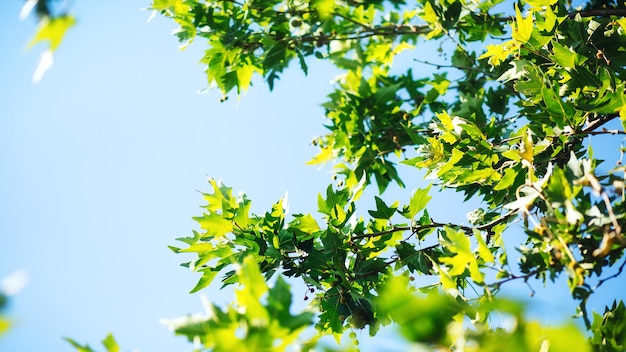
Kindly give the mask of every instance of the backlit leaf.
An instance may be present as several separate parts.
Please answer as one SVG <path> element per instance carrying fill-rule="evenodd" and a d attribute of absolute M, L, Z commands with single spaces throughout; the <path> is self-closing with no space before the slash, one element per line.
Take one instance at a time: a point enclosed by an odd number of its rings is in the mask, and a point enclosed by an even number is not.
<path fill-rule="evenodd" d="M 53 18 L 47 17 L 42 19 L 34 37 L 28 45 L 30 48 L 40 42 L 49 42 L 50 51 L 54 51 L 59 46 L 67 30 L 77 23 L 72 16 L 61 16 Z"/>

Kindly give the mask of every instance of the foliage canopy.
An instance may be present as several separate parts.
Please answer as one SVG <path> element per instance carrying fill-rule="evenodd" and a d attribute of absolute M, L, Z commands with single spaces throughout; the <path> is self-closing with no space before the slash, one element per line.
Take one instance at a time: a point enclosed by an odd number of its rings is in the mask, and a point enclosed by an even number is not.
<path fill-rule="evenodd" d="M 335 163 L 336 181 L 318 196 L 318 209 L 312 213 L 287 216 L 282 198 L 264 214 L 251 214 L 251 200 L 212 179 L 210 192 L 204 194 L 204 213 L 195 218 L 201 227 L 171 250 L 195 255 L 185 265 L 202 276 L 192 292 L 200 291 L 219 278 L 223 285 L 237 285 L 236 304 L 224 310 L 208 304 L 208 314 L 171 322 L 176 332 L 200 343 L 198 350 L 282 350 L 299 339 L 302 350 L 314 347 L 318 338 L 368 327 L 371 335 L 382 325 L 396 323 L 407 340 L 433 348 L 461 350 L 562 351 L 580 350 L 621 351 L 626 342 L 623 302 L 615 302 L 602 314 L 587 312 L 586 302 L 605 281 L 620 276 L 626 263 L 623 146 L 615 137 L 626 133 L 626 6 L 612 0 L 577 3 L 554 0 L 533 0 L 506 3 L 496 0 L 419 0 L 415 2 L 371 0 L 245 0 L 239 1 L 153 0 L 151 8 L 179 24 L 176 34 L 185 47 L 195 41 L 207 47 L 203 59 L 208 85 L 221 90 L 224 95 L 247 92 L 255 75 L 260 75 L 272 89 L 292 61 L 307 75 L 309 59 L 326 60 L 342 71 L 325 103 L 328 133 L 313 141 L 321 149 L 310 164 Z M 592 335 L 588 340 L 573 326 L 545 327 L 525 320 L 520 304 L 496 298 L 502 286 L 512 281 L 552 280 L 565 275 L 573 298 L 581 304 L 577 312 Z M 453 190 L 482 206 L 468 215 L 469 225 L 430 217 L 428 210 L 432 189 Z M 375 209 L 357 212 L 357 201 L 366 187 L 374 186 L 383 195 L 390 184 L 414 188 L 406 204 L 374 198 Z M 300 279 L 310 291 L 310 310 L 292 316 L 290 288 L 283 277 Z M 412 176 L 399 175 L 398 163 L 422 171 L 432 183 L 418 189 Z M 517 322 L 509 329 L 491 323 L 489 316 L 504 314 Z M 421 47 L 439 51 L 438 57 L 428 62 L 415 58 Z M 598 159 L 591 144 L 614 148 L 607 161 Z M 521 225 L 525 235 L 520 243 L 508 243 L 508 235 Z M 315 324 L 315 335 L 302 340 L 302 329 Z M 506 246 L 516 248 L 518 253 L 507 253 Z"/>

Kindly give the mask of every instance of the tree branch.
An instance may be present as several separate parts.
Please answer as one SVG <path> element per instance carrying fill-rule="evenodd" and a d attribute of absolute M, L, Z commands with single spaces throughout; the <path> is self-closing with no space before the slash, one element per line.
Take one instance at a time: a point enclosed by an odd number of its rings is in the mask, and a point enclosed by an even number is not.
<path fill-rule="evenodd" d="M 605 9 L 594 9 L 578 11 L 573 12 L 568 14 L 568 18 L 572 19 L 579 15 L 582 17 L 609 17 L 613 16 L 622 17 L 626 17 L 626 9 L 611 9 L 607 8 Z"/>
<path fill-rule="evenodd" d="M 373 233 L 363 234 L 352 236 L 351 240 L 357 240 L 367 238 L 384 236 L 391 233 L 398 232 L 411 231 L 412 234 L 428 229 L 444 227 L 445 226 L 458 228 L 464 231 L 469 235 L 473 235 L 473 229 L 476 229 L 480 231 L 489 231 L 498 224 L 505 222 L 511 217 L 517 213 L 516 211 L 509 211 L 509 212 L 488 223 L 473 227 L 462 225 L 458 225 L 447 223 L 432 222 L 431 224 L 414 226 L 393 226 L 391 229 Z"/>
<path fill-rule="evenodd" d="M 596 129 L 614 119 L 620 116 L 618 115 L 620 114 L 613 114 L 611 115 L 606 115 L 602 116 L 598 119 L 590 122 L 587 126 L 586 126 L 580 131 L 584 134 L 592 134 L 589 132 L 591 132 Z"/>
<path fill-rule="evenodd" d="M 600 280 L 599 281 L 591 290 L 593 293 L 597 289 L 605 282 L 612 279 L 617 277 L 621 275 L 623 270 L 626 265 L 626 259 L 620 266 L 615 274 L 611 275 Z"/>
<path fill-rule="evenodd" d="M 600 135 L 604 134 L 619 135 L 626 135 L 626 131 L 614 129 L 615 130 L 611 130 L 604 128 L 603 127 L 601 131 L 587 131 L 582 134 L 591 135 Z"/>

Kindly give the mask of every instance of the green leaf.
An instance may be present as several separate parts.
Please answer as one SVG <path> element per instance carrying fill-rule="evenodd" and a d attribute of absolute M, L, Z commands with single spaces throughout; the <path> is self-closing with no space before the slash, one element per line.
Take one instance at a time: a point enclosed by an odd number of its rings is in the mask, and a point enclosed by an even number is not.
<path fill-rule="evenodd" d="M 568 48 L 556 41 L 552 41 L 552 46 L 553 54 L 550 55 L 550 58 L 560 65 L 565 68 L 575 68 L 577 61 L 577 54 L 570 48 Z"/>
<path fill-rule="evenodd" d="M 445 341 L 454 316 L 461 311 L 461 305 L 450 296 L 439 294 L 435 291 L 431 294 L 418 296 L 411 291 L 409 283 L 405 277 L 394 277 L 387 281 L 380 296 L 376 301 L 382 314 L 390 314 L 393 321 L 397 323 L 401 333 L 407 340 L 422 344 L 436 344 L 440 341 Z"/>
<path fill-rule="evenodd" d="M 5 317 L 0 316 L 0 336 L 2 336 L 11 326 L 11 322 L 4 318 Z"/>
<path fill-rule="evenodd" d="M 292 302 L 292 296 L 289 285 L 287 283 L 280 275 L 273 287 L 269 289 L 268 294 L 267 310 L 272 320 L 277 320 L 281 326 L 285 327 L 292 331 L 297 330 L 312 325 L 314 313 L 310 312 L 304 312 L 295 316 L 290 313 Z"/>
<path fill-rule="evenodd" d="M 543 7 L 549 7 L 553 5 L 559 1 L 557 0 L 526 0 L 525 2 L 535 8 L 541 9 Z"/>
<path fill-rule="evenodd" d="M 474 229 L 474 239 L 475 237 L 478 244 L 478 251 L 479 255 L 485 262 L 490 263 L 495 263 L 495 258 L 487 245 L 484 240 L 481 233 L 478 230 Z"/>
<path fill-rule="evenodd" d="M 406 265 L 410 272 L 417 271 L 427 275 L 431 274 L 432 265 L 429 260 L 424 254 L 422 250 L 416 250 L 413 244 L 408 243 L 403 241 L 396 245 L 396 251 L 403 265 Z"/>
<path fill-rule="evenodd" d="M 485 46 L 486 51 L 478 57 L 478 60 L 488 59 L 489 64 L 495 67 L 499 66 L 503 62 L 512 54 L 516 51 L 516 48 L 512 41 L 510 41 L 500 44 L 489 44 Z"/>
<path fill-rule="evenodd" d="M 45 17 L 41 20 L 39 26 L 35 35 L 28 45 L 29 48 L 40 42 L 49 42 L 50 50 L 54 51 L 60 44 L 67 30 L 76 24 L 76 20 L 71 16 L 66 15 L 53 18 Z"/>
<path fill-rule="evenodd" d="M 296 52 L 299 60 L 300 66 L 305 75 L 308 75 L 308 67 L 306 63 L 306 61 L 303 54 L 301 50 L 297 49 Z"/>
<path fill-rule="evenodd" d="M 594 335 L 589 339 L 595 351 L 622 351 L 626 346 L 626 309 L 624 303 L 620 299 L 619 303 L 614 300 L 611 307 L 605 305 L 605 310 L 603 315 L 593 312 L 593 322 L 590 328 Z"/>
<path fill-rule="evenodd" d="M 109 333 L 102 342 L 103 346 L 106 348 L 107 352 L 118 352 L 121 350 L 120 349 L 112 334 L 110 333 Z"/>
<path fill-rule="evenodd" d="M 515 10 L 516 14 L 515 19 L 515 25 L 512 25 L 513 29 L 512 34 L 513 39 L 519 43 L 519 44 L 523 44 L 527 43 L 531 36 L 533 28 L 533 20 L 532 11 L 525 19 L 521 14 L 520 10 L 517 4 L 515 4 Z"/>
<path fill-rule="evenodd" d="M 261 273 L 258 264 L 252 256 L 246 256 L 237 271 L 238 282 L 241 287 L 235 291 L 236 299 L 245 311 L 246 319 L 254 323 L 258 326 L 267 326 L 269 323 L 269 315 L 267 310 L 259 300 L 268 290 L 267 284 Z"/>
<path fill-rule="evenodd" d="M 450 256 L 439 257 L 440 262 L 447 264 L 450 268 L 448 274 L 452 276 L 458 276 L 463 274 L 469 268 L 470 276 L 476 283 L 482 283 L 484 280 L 484 275 L 480 271 L 474 254 L 470 247 L 470 243 L 469 239 L 463 231 L 456 231 L 446 226 L 443 244 L 453 254 Z"/>
<path fill-rule="evenodd" d="M 382 199 L 378 197 L 375 197 L 376 207 L 376 211 L 370 210 L 368 212 L 371 216 L 377 219 L 383 219 L 388 220 L 393 216 L 396 211 L 398 206 L 396 201 L 391 207 L 386 205 Z"/>
<path fill-rule="evenodd" d="M 200 279 L 193 289 L 188 293 L 192 294 L 201 290 L 209 286 L 220 271 L 215 268 L 209 267 L 205 268 L 196 271 L 203 273 Z"/>
<path fill-rule="evenodd" d="M 193 217 L 192 219 L 198 222 L 202 229 L 206 230 L 204 236 L 221 238 L 233 230 L 233 225 L 231 220 L 225 219 L 223 215 L 218 214 L 210 211 L 206 213 L 199 217 Z"/>
<path fill-rule="evenodd" d="M 398 83 L 393 85 L 388 86 L 384 86 L 378 89 L 374 94 L 374 103 L 377 105 L 382 104 L 394 99 L 397 93 L 396 93 L 402 85 L 402 83 Z"/>
<path fill-rule="evenodd" d="M 331 215 L 334 210 L 336 205 L 340 207 L 345 206 L 347 201 L 349 197 L 349 190 L 345 189 L 340 189 L 335 192 L 331 183 L 327 188 L 326 194 L 327 196 L 325 200 L 320 193 L 318 196 L 318 208 L 319 212 L 327 215 Z"/>
<path fill-rule="evenodd" d="M 266 69 L 278 67 L 281 67 L 285 60 L 287 52 L 286 50 L 287 48 L 284 42 L 276 42 L 269 50 L 266 54 L 263 63 L 263 67 Z"/>
<path fill-rule="evenodd" d="M 65 337 L 64 340 L 70 344 L 79 352 L 96 352 L 95 350 L 91 349 L 91 347 L 89 345 L 85 344 L 86 345 L 81 345 L 74 340 L 70 338 Z"/>
<path fill-rule="evenodd" d="M 431 24 L 436 23 L 440 20 L 439 19 L 430 1 L 427 1 L 424 6 L 423 10 L 423 14 L 419 16 L 423 19 L 423 20 Z"/>
<path fill-rule="evenodd" d="M 418 188 L 414 190 L 410 200 L 409 205 L 404 207 L 400 214 L 408 219 L 412 219 L 421 211 L 426 208 L 426 206 L 432 198 L 429 194 L 432 184 L 427 187 L 423 189 Z"/>
<path fill-rule="evenodd" d="M 311 214 L 295 214 L 294 217 L 295 219 L 289 224 L 290 228 L 298 230 L 306 234 L 305 236 L 300 238 L 302 240 L 306 240 L 316 232 L 320 231 L 320 227 L 315 219 Z"/>
<path fill-rule="evenodd" d="M 524 68 L 524 72 L 521 78 L 514 83 L 515 90 L 525 95 L 528 99 L 527 104 L 535 104 L 543 98 L 542 94 L 545 84 L 544 80 L 544 76 L 535 64 L 527 64 Z"/>
<path fill-rule="evenodd" d="M 326 19 L 330 18 L 336 5 L 334 0 L 313 0 L 312 3 L 318 14 L 322 19 Z"/>
<path fill-rule="evenodd" d="M 551 115 L 552 122 L 553 120 L 557 126 L 562 128 L 564 126 L 570 121 L 573 114 L 573 108 L 568 104 L 564 103 L 558 93 L 555 89 L 545 86 L 542 88 L 542 92 L 544 103 L 546 104 L 547 110 Z"/>
<path fill-rule="evenodd" d="M 186 3 L 188 2 L 184 0 L 153 0 L 152 3 L 151 8 L 158 11 L 169 10 L 173 11 L 176 15 L 184 15 L 190 11 L 190 7 Z"/>
<path fill-rule="evenodd" d="M 494 187 L 494 190 L 497 191 L 507 189 L 513 185 L 517 176 L 518 172 L 518 171 L 512 168 L 509 168 L 504 171 L 504 175 L 500 180 Z M 519 160 L 519 156 L 515 157 Z"/>

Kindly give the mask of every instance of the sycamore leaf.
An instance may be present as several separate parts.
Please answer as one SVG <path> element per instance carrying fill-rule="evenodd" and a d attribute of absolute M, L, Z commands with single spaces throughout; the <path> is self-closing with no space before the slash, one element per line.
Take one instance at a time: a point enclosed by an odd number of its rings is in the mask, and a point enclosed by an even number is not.
<path fill-rule="evenodd" d="M 516 10 L 515 23 L 511 25 L 513 30 L 512 35 L 513 39 L 519 44 L 523 44 L 527 43 L 531 36 L 533 28 L 533 19 L 532 12 L 525 18 L 523 17 L 517 4 L 515 4 L 515 12 Z"/>
<path fill-rule="evenodd" d="M 434 266 L 436 270 L 439 275 L 440 283 L 442 287 L 445 291 L 449 293 L 453 293 L 458 292 L 457 286 L 455 281 L 451 276 L 446 268 L 438 265 L 434 264 Z"/>
<path fill-rule="evenodd" d="M 504 171 L 504 175 L 496 185 L 494 188 L 495 191 L 503 190 L 509 188 L 514 182 L 517 176 L 517 172 L 514 168 L 509 168 Z"/>
<path fill-rule="evenodd" d="M 253 257 L 246 256 L 237 271 L 238 281 L 240 288 L 236 290 L 235 294 L 238 302 L 244 311 L 248 320 L 255 326 L 267 326 L 269 319 L 268 312 L 259 299 L 269 290 L 257 263 Z"/>
<path fill-rule="evenodd" d="M 103 346 L 106 348 L 107 352 L 118 352 L 121 350 L 120 349 L 112 334 L 110 333 L 109 333 L 102 342 Z"/>
<path fill-rule="evenodd" d="M 550 113 L 551 119 L 557 126 L 561 128 L 570 122 L 570 118 L 573 113 L 573 108 L 568 104 L 564 103 L 555 88 L 544 86 L 542 88 L 542 97 L 547 109 L 546 110 Z"/>
<path fill-rule="evenodd" d="M 523 134 L 522 138 L 522 142 L 520 145 L 519 154 L 523 161 L 522 162 L 529 166 L 529 167 L 533 165 L 533 161 L 534 157 L 533 152 L 533 143 L 531 130 L 527 128 L 526 133 Z"/>
<path fill-rule="evenodd" d="M 478 60 L 487 59 L 491 66 L 496 67 L 500 65 L 504 61 L 512 54 L 515 52 L 516 48 L 513 41 L 508 41 L 501 44 L 489 44 L 484 47 L 487 49 L 485 53 L 478 57 Z"/>
<path fill-rule="evenodd" d="M 34 37 L 28 45 L 29 49 L 30 48 L 40 42 L 49 42 L 49 47 L 51 51 L 54 51 L 60 44 L 67 30 L 75 24 L 75 19 L 71 16 L 66 15 L 53 18 L 45 17 L 40 21 L 40 24 Z"/>
<path fill-rule="evenodd" d="M 548 8 L 558 2 L 558 0 L 526 0 L 525 2 L 534 8 L 538 8 L 540 9 L 544 7 L 548 7 Z"/>
<path fill-rule="evenodd" d="M 96 351 L 92 349 L 89 345 L 85 344 L 86 345 L 81 345 L 74 340 L 66 337 L 66 338 L 63 339 L 70 344 L 79 352 L 96 352 Z"/>
<path fill-rule="evenodd" d="M 329 161 L 333 160 L 335 157 L 335 151 L 333 147 L 331 146 L 324 146 L 326 147 L 322 147 L 319 153 L 309 161 L 305 164 L 313 165 L 318 164 L 324 164 Z"/>
<path fill-rule="evenodd" d="M 289 285 L 280 275 L 273 287 L 269 289 L 267 297 L 267 309 L 271 318 L 278 321 L 280 325 L 287 328 L 295 333 L 301 329 L 312 324 L 314 314 L 311 312 L 304 312 L 295 316 L 291 315 L 290 310 L 292 302 L 292 296 Z M 280 350 L 286 350 L 290 341 L 282 341 L 285 348 L 281 348 Z M 294 337 L 298 337 L 296 333 Z"/>
<path fill-rule="evenodd" d="M 396 93 L 402 85 L 402 83 L 398 83 L 396 84 L 382 87 L 375 92 L 374 95 L 374 100 L 375 104 L 379 104 L 383 103 L 383 104 L 393 99 L 396 95 Z"/>
<path fill-rule="evenodd" d="M 0 336 L 1 336 L 9 329 L 11 325 L 9 321 L 1 317 L 0 318 Z"/>
<path fill-rule="evenodd" d="M 577 63 L 577 58 L 578 54 L 577 54 L 570 48 L 564 46 L 556 41 L 552 41 L 552 48 L 553 54 L 549 55 L 549 57 L 562 67 L 567 68 L 574 68 Z M 579 62 L 582 59 L 578 59 Z"/>
<path fill-rule="evenodd" d="M 183 0 L 154 0 L 152 3 L 151 8 L 158 11 L 170 10 L 177 14 L 183 15 L 188 13 L 191 7 L 185 3 L 187 2 Z"/>
<path fill-rule="evenodd" d="M 448 257 L 440 257 L 439 260 L 443 263 L 449 266 L 448 274 L 451 276 L 457 276 L 462 274 L 469 268 L 470 276 L 475 282 L 480 283 L 484 282 L 484 276 L 480 271 L 475 257 L 470 247 L 470 242 L 464 231 L 456 231 L 446 226 L 445 231 L 445 237 L 442 242 L 445 247 L 452 252 L 452 255 Z"/>
<path fill-rule="evenodd" d="M 197 221 L 202 229 L 206 230 L 204 236 L 213 237 L 221 237 L 227 234 L 233 230 L 233 226 L 232 221 L 226 219 L 221 215 L 211 211 L 207 212 L 209 213 L 205 213 L 200 217 L 193 217 L 194 220 Z"/>
<path fill-rule="evenodd" d="M 335 0 L 315 0 L 311 2 L 313 2 L 313 6 L 316 10 L 317 11 L 319 16 L 323 19 L 327 19 L 331 17 L 335 7 Z"/>
<path fill-rule="evenodd" d="M 440 20 L 439 19 L 430 2 L 427 1 L 424 6 L 422 15 L 420 17 L 428 23 L 431 24 L 436 23 Z"/>
<path fill-rule="evenodd" d="M 396 201 L 391 207 L 387 206 L 381 198 L 375 196 L 376 207 L 376 211 L 370 210 L 368 211 L 371 216 L 377 219 L 385 219 L 385 220 L 389 219 L 393 216 L 396 211 L 398 206 Z"/>
<path fill-rule="evenodd" d="M 428 194 L 432 185 L 432 184 L 427 187 L 423 189 L 419 189 L 414 190 L 410 200 L 409 205 L 405 206 L 401 212 L 400 210 L 401 215 L 409 219 L 413 219 L 418 213 L 424 209 L 432 197 Z"/>
<path fill-rule="evenodd" d="M 527 72 L 525 69 L 526 66 L 530 64 L 527 60 L 515 60 L 510 62 L 511 68 L 503 73 L 497 80 L 503 82 L 507 82 L 515 80 L 518 80 L 524 76 Z"/>
<path fill-rule="evenodd" d="M 194 288 L 190 291 L 190 294 L 197 292 L 210 285 L 219 272 L 220 271 L 214 268 L 206 267 L 208 268 L 203 268 L 197 271 L 202 273 L 201 277 Z"/>
<path fill-rule="evenodd" d="M 342 208 L 346 203 L 349 197 L 349 190 L 345 189 L 340 189 L 335 192 L 331 183 L 327 188 L 326 195 L 326 199 L 323 198 L 321 194 L 318 194 L 318 206 L 319 212 L 324 214 L 329 215 L 334 211 L 336 206 Z"/>
<path fill-rule="evenodd" d="M 478 244 L 478 251 L 479 255 L 485 262 L 490 263 L 494 263 L 495 259 L 489 248 L 485 242 L 480 231 L 474 229 L 474 237 L 476 240 Z"/>
<path fill-rule="evenodd" d="M 238 93 L 246 92 L 249 87 L 251 83 L 252 77 L 255 71 L 259 71 L 255 66 L 251 65 L 245 65 L 237 67 L 236 72 L 237 81 Z"/>
<path fill-rule="evenodd" d="M 289 224 L 290 228 L 296 229 L 308 234 L 312 234 L 318 231 L 320 231 L 320 227 L 315 219 L 311 214 L 295 214 L 294 217 L 295 219 Z"/>

